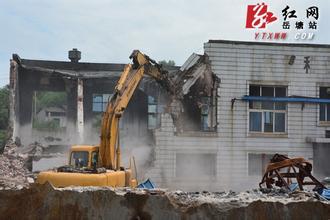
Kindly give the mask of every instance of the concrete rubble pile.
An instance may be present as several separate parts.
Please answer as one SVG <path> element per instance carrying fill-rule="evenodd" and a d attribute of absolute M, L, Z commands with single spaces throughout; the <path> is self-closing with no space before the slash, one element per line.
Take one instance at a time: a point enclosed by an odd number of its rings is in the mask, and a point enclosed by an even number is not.
<path fill-rule="evenodd" d="M 29 170 L 31 155 L 39 155 L 43 150 L 43 146 L 36 143 L 23 150 L 12 143 L 8 143 L 0 157 L 0 216 L 4 219 L 123 219 L 330 219 L 330 202 L 322 198 L 312 191 L 301 191 L 289 192 L 283 188 L 267 189 L 258 189 L 237 193 L 232 191 L 226 192 L 194 192 L 172 191 L 161 189 L 142 189 L 99 187 L 77 187 L 55 188 L 48 184 L 40 185 L 33 183 L 33 175 Z"/>
<path fill-rule="evenodd" d="M 33 178 L 33 174 L 29 171 L 29 167 L 31 164 L 31 159 L 28 154 L 19 153 L 17 145 L 9 141 L 4 148 L 3 154 L 0 154 L 0 189 L 21 189 L 28 186 L 29 184 L 34 182 Z"/>
<path fill-rule="evenodd" d="M 32 184 L 31 188 L 4 190 L 0 190 L 0 215 L 5 219 L 122 219 L 329 219 L 330 215 L 330 203 L 326 201 L 321 201 L 311 192 L 300 192 L 288 193 L 282 190 L 270 190 L 263 192 L 259 189 L 240 193 L 231 192 L 219 192 L 215 193 L 205 192 L 196 192 L 168 191 L 159 189 L 149 190 L 123 188 L 97 187 L 54 188 L 48 184 L 43 185 L 39 185 Z"/>

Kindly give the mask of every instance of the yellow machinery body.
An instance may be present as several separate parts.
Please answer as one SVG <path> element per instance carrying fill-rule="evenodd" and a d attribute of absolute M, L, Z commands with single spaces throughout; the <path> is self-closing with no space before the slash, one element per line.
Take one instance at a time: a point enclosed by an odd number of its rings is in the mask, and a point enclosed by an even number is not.
<path fill-rule="evenodd" d="M 73 172 L 59 172 L 54 170 L 46 171 L 39 173 L 37 179 L 37 183 L 42 184 L 48 182 L 56 187 L 79 186 L 100 186 L 123 187 L 137 187 L 137 180 L 134 178 L 132 178 L 132 172 L 130 168 L 126 169 L 117 171 L 113 170 L 106 170 L 102 173 L 95 173 L 87 172 L 83 173 Z M 86 161 L 86 168 L 89 168 L 89 170 L 92 170 L 93 152 L 98 154 L 99 148 L 98 146 L 81 145 L 71 146 L 69 157 L 69 164 L 73 163 L 73 159 L 72 155 L 77 152 L 85 152 L 88 157 L 88 161 Z"/>
<path fill-rule="evenodd" d="M 57 187 L 78 186 L 102 186 L 123 187 L 127 186 L 134 187 L 137 185 L 126 181 L 129 177 L 131 173 L 128 171 L 117 171 L 107 170 L 107 172 L 99 174 L 72 173 L 52 171 L 47 171 L 43 172 L 38 176 L 37 183 L 43 184 L 49 181 L 53 186 Z"/>

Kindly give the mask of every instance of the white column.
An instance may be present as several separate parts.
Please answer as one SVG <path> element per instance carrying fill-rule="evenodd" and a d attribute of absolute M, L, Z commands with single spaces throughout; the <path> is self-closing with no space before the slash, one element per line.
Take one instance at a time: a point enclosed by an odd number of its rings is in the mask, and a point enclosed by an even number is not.
<path fill-rule="evenodd" d="M 12 138 L 11 136 L 12 141 L 15 141 L 16 137 L 19 137 L 19 130 L 20 126 L 18 121 L 18 117 L 17 113 L 19 113 L 18 97 L 17 95 L 18 93 L 17 83 L 18 71 L 18 65 L 16 61 L 12 60 L 10 62 L 10 82 L 9 109 L 10 107 L 9 116 L 9 121 L 10 125 L 9 126 L 13 129 Z"/>
<path fill-rule="evenodd" d="M 84 116 L 83 99 L 83 81 L 82 79 L 78 79 L 77 94 L 77 129 L 79 138 L 79 142 L 82 143 L 84 142 Z"/>

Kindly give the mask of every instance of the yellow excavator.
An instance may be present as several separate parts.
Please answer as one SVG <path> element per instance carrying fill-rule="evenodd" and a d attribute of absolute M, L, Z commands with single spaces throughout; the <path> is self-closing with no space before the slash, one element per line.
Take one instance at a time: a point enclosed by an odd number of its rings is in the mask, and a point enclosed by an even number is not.
<path fill-rule="evenodd" d="M 119 130 L 119 121 L 138 85 L 144 75 L 148 75 L 152 77 L 170 92 L 174 87 L 168 76 L 168 72 L 162 69 L 162 67 L 146 55 L 135 49 L 129 58 L 133 60 L 133 64 L 127 64 L 124 69 L 116 86 L 113 96 L 109 99 L 106 110 L 103 115 L 101 125 L 100 146 L 80 145 L 72 146 L 70 151 L 69 164 L 65 166 L 60 167 L 55 170 L 40 172 L 37 177 L 37 183 L 43 184 L 47 182 L 51 183 L 54 187 L 79 186 L 89 186 L 136 187 L 138 183 L 136 177 L 136 171 L 135 161 L 130 160 L 130 164 L 129 168 L 121 167 L 121 162 Z M 132 166 L 135 168 L 135 175 L 133 175 Z"/>

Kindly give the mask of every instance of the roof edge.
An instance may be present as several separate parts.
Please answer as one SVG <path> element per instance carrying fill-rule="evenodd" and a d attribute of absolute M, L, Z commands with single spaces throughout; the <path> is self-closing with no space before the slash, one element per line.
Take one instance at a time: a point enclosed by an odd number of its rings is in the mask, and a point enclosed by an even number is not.
<path fill-rule="evenodd" d="M 315 44 L 297 43 L 280 43 L 268 42 L 250 41 L 242 41 L 224 40 L 214 40 L 210 39 L 207 43 L 218 43 L 233 44 L 252 45 L 257 45 L 274 46 L 278 46 L 297 47 L 311 47 L 326 48 L 330 48 L 330 44 Z"/>

